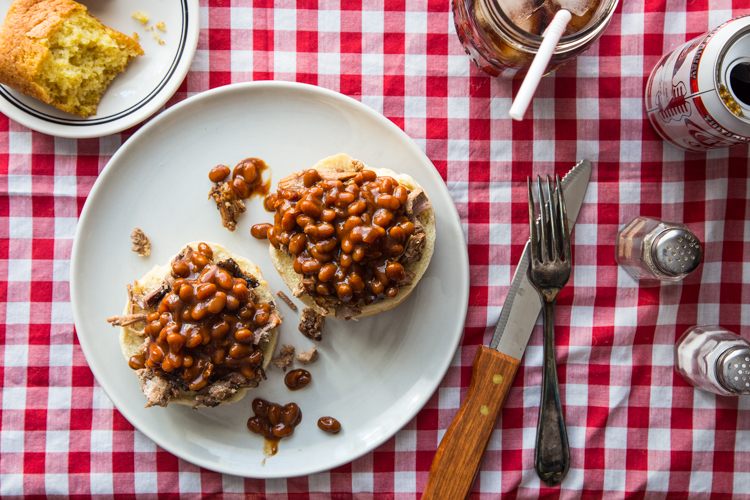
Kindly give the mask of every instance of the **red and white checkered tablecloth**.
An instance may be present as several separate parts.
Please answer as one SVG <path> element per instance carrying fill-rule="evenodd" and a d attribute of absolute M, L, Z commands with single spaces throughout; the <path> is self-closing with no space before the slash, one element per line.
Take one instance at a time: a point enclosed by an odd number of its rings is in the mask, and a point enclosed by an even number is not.
<path fill-rule="evenodd" d="M 69 290 L 70 255 L 77 217 L 99 172 L 133 130 L 95 140 L 61 139 L 34 132 L 0 114 L 0 496 L 186 497 L 205 495 L 278 499 L 419 499 L 436 449 L 468 388 L 476 347 L 489 341 L 527 235 L 526 175 L 567 172 L 577 158 L 589 158 L 596 167 L 573 235 L 574 265 L 571 280 L 559 298 L 556 320 L 558 371 L 573 464 L 560 488 L 543 488 L 533 469 L 542 354 L 540 326 L 534 332 L 472 491 L 472 498 L 632 498 L 750 498 L 750 398 L 726 398 L 693 389 L 673 371 L 673 342 L 692 324 L 719 324 L 750 339 L 750 180 L 747 145 L 703 154 L 687 153 L 664 144 L 644 118 L 643 91 L 648 74 L 663 53 L 737 15 L 750 13 L 748 0 L 622 0 L 607 32 L 589 51 L 542 81 L 525 122 L 513 122 L 506 114 L 519 83 L 487 77 L 473 66 L 456 37 L 448 0 L 201 0 L 199 45 L 190 73 L 168 106 L 208 89 L 236 82 L 269 79 L 299 81 L 332 89 L 362 101 L 400 126 L 424 150 L 447 183 L 465 227 L 471 266 L 471 295 L 463 341 L 442 384 L 418 416 L 380 448 L 347 465 L 307 477 L 273 480 L 242 479 L 201 469 L 162 450 L 132 427 L 113 407 L 88 368 L 74 332 Z M 617 230 L 638 214 L 686 222 L 705 244 L 705 263 L 682 283 L 652 288 L 640 287 L 614 263 L 614 241 Z"/>

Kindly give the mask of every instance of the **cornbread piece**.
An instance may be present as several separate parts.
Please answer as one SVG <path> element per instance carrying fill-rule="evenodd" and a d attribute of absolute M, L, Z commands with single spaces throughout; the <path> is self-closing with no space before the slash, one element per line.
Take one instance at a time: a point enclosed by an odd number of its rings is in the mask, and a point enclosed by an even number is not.
<path fill-rule="evenodd" d="M 296 356 L 296 361 L 304 365 L 310 364 L 316 361 L 318 357 L 316 346 L 313 345 L 308 351 L 302 351 Z"/>
<path fill-rule="evenodd" d="M 325 316 L 318 314 L 313 308 L 304 308 L 300 321 L 299 328 L 300 332 L 308 338 L 312 340 L 318 341 L 322 340 L 322 330 L 325 320 Z"/>
<path fill-rule="evenodd" d="M 279 352 L 279 356 L 272 359 L 272 363 L 278 368 L 283 370 L 285 372 L 287 367 L 289 367 L 293 365 L 295 350 L 294 346 L 288 345 L 283 345 Z"/>
<path fill-rule="evenodd" d="M 128 63 L 143 52 L 139 44 L 131 38 L 105 26 L 88 12 L 86 7 L 71 0 L 16 0 L 11 6 L 0 31 L 0 82 L 67 112 L 85 117 L 95 114 L 100 98 L 113 78 L 119 73 L 124 71 Z"/>
<path fill-rule="evenodd" d="M 293 303 L 289 297 L 280 290 L 276 292 L 277 296 L 293 310 L 296 311 L 298 310 L 297 306 Z"/>
<path fill-rule="evenodd" d="M 150 255 L 151 247 L 150 241 L 140 228 L 136 227 L 131 234 L 131 239 L 133 244 L 132 251 L 136 253 L 140 256 L 146 256 Z"/>

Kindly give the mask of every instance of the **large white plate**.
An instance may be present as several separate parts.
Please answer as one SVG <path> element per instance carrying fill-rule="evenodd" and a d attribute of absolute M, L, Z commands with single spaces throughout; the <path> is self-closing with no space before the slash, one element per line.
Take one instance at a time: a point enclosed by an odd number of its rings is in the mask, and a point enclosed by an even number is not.
<path fill-rule="evenodd" d="M 178 89 L 189 69 L 196 50 L 199 32 L 199 0 L 80 0 L 91 12 L 106 25 L 130 36 L 136 31 L 145 54 L 131 62 L 124 73 L 119 74 L 112 82 L 102 97 L 95 115 L 84 119 L 62 111 L 6 86 L 0 85 L 0 111 L 14 120 L 34 130 L 61 137 L 84 138 L 98 137 L 118 132 L 138 124 L 159 110 Z M 147 28 L 161 21 L 165 23 L 167 31 L 147 31 L 131 14 L 138 10 L 144 11 L 150 17 Z M 9 10 L 12 0 L 0 0 L 0 13 L 5 14 Z M 161 46 L 152 34 L 157 33 L 165 43 Z"/>
<path fill-rule="evenodd" d="M 313 86 L 278 82 L 258 82 L 222 87 L 183 101 L 148 123 L 121 147 L 98 178 L 82 211 L 72 252 L 71 295 L 78 338 L 95 377 L 119 410 L 134 426 L 173 454 L 208 469 L 249 477 L 285 477 L 308 474 L 345 464 L 383 443 L 414 417 L 437 388 L 450 363 L 461 337 L 468 300 L 468 258 L 460 219 L 445 184 L 423 152 L 391 121 L 349 97 Z M 208 171 L 218 163 L 233 164 L 251 155 L 264 159 L 272 169 L 273 182 L 337 152 L 346 152 L 373 167 L 385 167 L 410 174 L 426 189 L 436 209 L 437 244 L 429 269 L 411 296 L 394 310 L 357 321 L 327 320 L 318 362 L 309 366 L 314 381 L 304 390 L 290 392 L 283 384 L 283 372 L 271 367 L 266 381 L 237 404 L 195 411 L 183 405 L 144 409 L 145 400 L 137 380 L 123 358 L 118 345 L 118 331 L 105 323 L 105 317 L 120 314 L 126 302 L 125 286 L 155 265 L 164 263 L 186 243 L 195 240 L 216 241 L 256 262 L 273 290 L 288 291 L 270 261 L 267 242 L 256 240 L 248 234 L 252 224 L 273 219 L 254 197 L 233 234 L 222 227 L 214 202 L 208 200 Z M 263 440 L 245 428 L 255 396 L 284 404 L 294 400 L 305 415 L 292 437 L 281 440 L 278 454 L 263 462 Z M 306 350 L 313 343 L 298 333 L 298 315 L 282 304 L 281 342 Z M 130 250 L 129 234 L 135 226 L 141 227 L 153 242 L 151 257 L 140 258 Z M 335 416 L 344 428 L 338 435 L 327 435 L 315 427 L 320 416 Z"/>

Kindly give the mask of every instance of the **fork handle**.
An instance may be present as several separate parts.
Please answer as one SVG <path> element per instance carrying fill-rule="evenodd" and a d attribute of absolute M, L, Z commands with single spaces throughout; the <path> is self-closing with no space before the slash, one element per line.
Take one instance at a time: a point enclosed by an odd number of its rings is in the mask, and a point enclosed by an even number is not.
<path fill-rule="evenodd" d="M 542 300 L 543 306 L 543 345 L 544 359 L 541 401 L 537 429 L 537 435 L 535 451 L 535 468 L 540 479 L 550 486 L 554 486 L 562 481 L 568 472 L 570 464 L 570 453 L 567 433 L 562 411 L 557 377 L 554 335 L 554 318 L 555 300 L 550 301 Z"/>

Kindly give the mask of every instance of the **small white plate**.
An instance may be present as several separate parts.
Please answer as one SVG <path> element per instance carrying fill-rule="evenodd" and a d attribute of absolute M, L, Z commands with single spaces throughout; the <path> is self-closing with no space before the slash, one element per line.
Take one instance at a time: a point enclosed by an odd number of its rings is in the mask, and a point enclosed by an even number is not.
<path fill-rule="evenodd" d="M 414 417 L 435 391 L 446 372 L 461 337 L 468 303 L 469 277 L 468 257 L 461 222 L 446 185 L 427 157 L 405 133 L 382 115 L 346 96 L 309 85 L 279 82 L 257 82 L 225 86 L 197 95 L 165 111 L 140 129 L 118 150 L 98 178 L 82 210 L 72 251 L 71 296 L 78 338 L 93 373 L 116 407 L 132 424 L 166 450 L 201 467 L 239 476 L 275 478 L 304 475 L 332 468 L 351 461 L 386 441 Z M 371 167 L 385 167 L 412 175 L 426 190 L 435 208 L 437 224 L 436 248 L 428 270 L 410 297 L 393 310 L 356 321 L 327 319 L 317 361 L 308 367 L 313 381 L 303 390 L 291 392 L 283 385 L 283 372 L 271 366 L 267 380 L 236 404 L 196 410 L 180 405 L 144 409 L 145 399 L 134 374 L 122 356 L 118 342 L 119 330 L 108 326 L 104 318 L 122 313 L 127 297 L 124 287 L 156 265 L 164 264 L 189 241 L 214 241 L 256 262 L 273 290 L 291 294 L 271 263 L 267 243 L 250 236 L 251 225 L 274 220 L 257 197 L 250 201 L 233 234 L 224 228 L 214 202 L 207 199 L 211 185 L 207 173 L 218 163 L 233 165 L 247 157 L 260 157 L 272 168 L 272 187 L 284 176 L 309 167 L 323 157 L 346 151 Z M 292 436 L 281 440 L 278 454 L 264 461 L 262 438 L 247 431 L 246 422 L 252 416 L 251 403 L 256 396 L 283 404 L 293 401 L 299 404 L 304 417 Z M 306 351 L 313 343 L 298 332 L 299 314 L 280 303 L 283 319 L 280 342 Z M 151 238 L 151 257 L 141 258 L 131 251 L 130 233 L 137 225 Z M 321 416 L 334 416 L 344 427 L 338 435 L 325 434 L 315 426 Z"/>
<path fill-rule="evenodd" d="M 178 89 L 189 69 L 197 46 L 199 31 L 199 0 L 151 0 L 147 1 L 105 0 L 97 1 L 83 0 L 89 11 L 107 26 L 130 36 L 135 32 L 145 53 L 130 63 L 125 72 L 117 75 L 102 97 L 95 115 L 85 118 L 70 114 L 21 93 L 7 86 L 0 85 L 0 111 L 12 119 L 34 130 L 56 136 L 74 138 L 90 138 L 113 134 L 138 124 L 159 110 Z M 145 27 L 131 15 L 138 10 L 143 10 L 149 17 L 149 21 Z M 0 0 L 0 12 L 8 13 L 12 0 Z M 167 31 L 163 32 L 154 27 L 152 31 L 146 30 L 160 21 L 164 23 Z M 154 37 L 155 32 L 165 43 L 161 46 Z"/>

